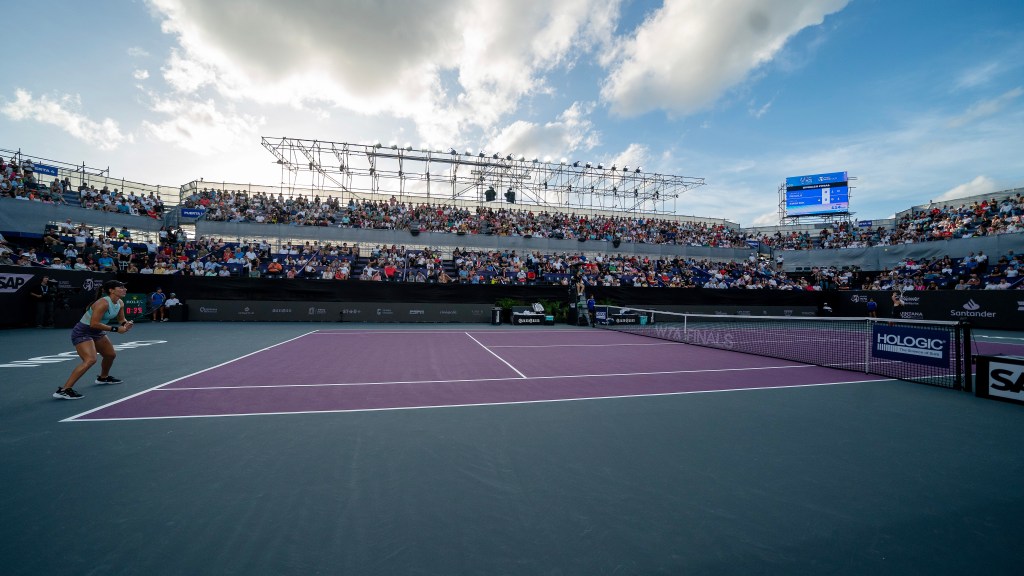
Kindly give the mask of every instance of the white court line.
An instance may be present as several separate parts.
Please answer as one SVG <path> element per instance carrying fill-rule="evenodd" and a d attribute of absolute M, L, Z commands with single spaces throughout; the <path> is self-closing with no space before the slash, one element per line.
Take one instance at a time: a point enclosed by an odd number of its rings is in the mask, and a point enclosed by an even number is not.
<path fill-rule="evenodd" d="M 465 332 L 466 337 L 467 336 L 491 354 L 500 360 L 523 378 L 527 378 L 524 374 L 517 369 L 504 359 L 474 338 L 469 332 Z"/>
<path fill-rule="evenodd" d="M 976 339 L 990 339 L 1013 340 L 1017 340 L 1024 341 L 1024 338 L 1020 337 L 993 336 L 989 335 L 972 335 Z"/>
<path fill-rule="evenodd" d="M 760 390 L 774 390 L 790 388 L 799 388 L 882 382 L 887 380 L 863 380 L 859 381 L 833 382 L 794 385 L 712 390 L 703 390 L 625 395 L 519 401 L 483 403 L 377 408 L 322 410 L 282 412 L 264 412 L 225 414 L 164 416 L 125 418 L 115 418 L 84 420 L 63 420 L 77 422 L 94 422 L 171 419 L 206 418 L 306 414 L 318 414 L 364 412 L 382 412 L 402 410 L 413 410 L 476 407 L 532 404 L 579 401 L 652 397 L 727 392 L 740 392 Z"/>
<path fill-rule="evenodd" d="M 329 329 L 325 331 L 317 331 L 316 336 L 352 335 L 395 334 L 467 334 L 465 329 L 387 330 L 372 330 L 354 329 L 350 330 L 340 329 Z M 514 330 L 488 330 L 474 331 L 474 333 L 488 335 L 499 334 L 525 333 L 599 333 L 585 328 L 571 329 L 554 329 L 530 327 L 519 327 Z M 627 332 L 618 332 L 604 331 L 605 334 L 621 334 Z"/>
<path fill-rule="evenodd" d="M 272 348 L 285 344 L 316 332 L 315 330 L 246 354 L 239 357 L 172 380 L 147 389 L 143 390 L 131 395 L 100 406 L 79 414 L 64 419 L 59 422 L 65 422 L 74 421 L 78 418 L 141 395 L 151 391 L 157 390 L 165 386 L 181 380 L 237 361 Z"/>
<path fill-rule="evenodd" d="M 600 344 L 561 344 L 539 345 L 491 345 L 490 348 L 547 348 L 570 347 L 609 347 L 632 346 L 675 346 L 686 345 L 686 343 L 680 342 L 669 342 L 642 343 L 622 343 Z"/>
<path fill-rule="evenodd" d="M 240 389 L 327 387 L 367 386 L 414 384 L 449 383 L 500 382 L 505 381 L 542 380 L 587 378 L 622 377 L 657 375 L 690 374 L 741 371 L 805 368 L 812 368 L 817 366 L 806 364 L 798 365 L 734 368 L 704 369 L 644 372 L 558 375 L 513 378 L 509 377 L 495 378 L 463 379 L 434 380 L 418 381 L 386 381 L 351 383 L 276 384 L 257 385 L 162 388 L 154 391 L 174 392 L 181 391 Z"/>

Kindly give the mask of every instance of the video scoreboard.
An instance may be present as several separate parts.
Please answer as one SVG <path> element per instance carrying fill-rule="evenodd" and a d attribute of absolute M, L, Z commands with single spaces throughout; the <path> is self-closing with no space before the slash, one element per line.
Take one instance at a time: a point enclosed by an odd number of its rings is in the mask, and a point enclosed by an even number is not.
<path fill-rule="evenodd" d="M 791 177 L 786 178 L 785 207 L 787 216 L 804 216 L 842 214 L 849 214 L 849 189 L 847 172 L 830 173 Z"/>

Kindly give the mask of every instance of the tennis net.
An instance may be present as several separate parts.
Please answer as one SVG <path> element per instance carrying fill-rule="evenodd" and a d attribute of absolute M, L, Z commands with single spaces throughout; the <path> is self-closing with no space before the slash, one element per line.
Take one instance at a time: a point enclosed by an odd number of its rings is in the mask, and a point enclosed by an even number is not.
<path fill-rule="evenodd" d="M 599 325 L 603 328 L 671 341 L 776 358 L 827 367 L 854 371 L 960 390 L 971 390 L 969 326 L 961 322 L 890 319 L 779 316 L 706 315 L 609 306 Z"/>

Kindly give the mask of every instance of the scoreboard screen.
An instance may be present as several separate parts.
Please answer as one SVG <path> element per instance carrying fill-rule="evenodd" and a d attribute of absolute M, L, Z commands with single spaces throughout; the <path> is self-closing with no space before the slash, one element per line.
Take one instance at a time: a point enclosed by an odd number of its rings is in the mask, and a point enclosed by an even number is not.
<path fill-rule="evenodd" d="M 123 299 L 125 317 L 129 319 L 133 317 L 137 319 L 145 312 L 148 298 L 146 294 L 138 293 L 127 293 Z"/>
<path fill-rule="evenodd" d="M 849 189 L 847 172 L 829 173 L 786 178 L 786 184 L 785 203 L 787 216 L 802 216 L 840 214 L 849 214 Z"/>

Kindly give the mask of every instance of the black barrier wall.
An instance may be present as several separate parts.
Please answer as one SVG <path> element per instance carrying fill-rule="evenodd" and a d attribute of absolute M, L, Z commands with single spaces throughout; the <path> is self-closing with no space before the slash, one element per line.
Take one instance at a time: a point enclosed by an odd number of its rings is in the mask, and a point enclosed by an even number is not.
<path fill-rule="evenodd" d="M 86 308 L 95 300 L 97 289 L 105 279 L 113 278 L 111 274 L 106 274 L 34 267 L 0 266 L 0 304 L 4 311 L 0 326 L 29 326 L 35 324 L 36 303 L 30 295 L 33 289 L 41 284 L 43 276 L 49 276 L 52 285 L 57 285 L 53 314 L 54 325 L 58 327 L 71 327 L 84 313 Z"/>
<path fill-rule="evenodd" d="M 956 290 L 929 291 L 905 291 L 902 296 L 904 304 L 898 316 L 905 319 L 966 321 L 976 328 L 1020 330 L 1024 327 L 1024 291 Z M 881 291 L 852 291 L 848 292 L 836 292 L 836 300 L 832 305 L 835 315 L 846 316 L 865 316 L 869 299 L 874 299 L 878 306 L 878 316 L 883 317 L 892 317 L 893 310 L 891 292 Z"/>
<path fill-rule="evenodd" d="M 256 321 L 261 322 L 276 321 L 299 322 L 422 322 L 435 323 L 446 322 L 469 323 L 482 323 L 490 321 L 491 305 L 481 304 L 367 302 L 286 301 L 190 300 L 187 305 L 190 320 L 207 321 Z"/>
<path fill-rule="evenodd" d="M 220 278 L 143 275 L 119 275 L 133 293 L 150 293 L 160 286 L 166 295 L 174 291 L 186 305 L 202 301 L 234 302 L 263 310 L 268 306 L 267 318 L 274 321 L 289 315 L 291 320 L 336 321 L 341 316 L 352 321 L 489 322 L 491 308 L 499 299 L 512 298 L 527 304 L 543 300 L 570 302 L 569 287 L 434 284 L 285 279 Z M 891 300 L 889 292 L 853 291 L 819 292 L 594 287 L 590 290 L 600 303 L 690 312 L 763 315 L 804 315 L 821 313 L 823 304 L 828 303 L 834 316 L 865 317 L 869 297 L 878 302 L 878 316 L 891 316 Z M 969 321 L 974 327 L 1017 330 L 1024 326 L 1024 291 L 941 291 L 906 292 L 901 318 Z M 28 294 L 45 274 L 58 281 L 65 307 L 57 316 L 60 325 L 71 326 L 95 296 L 94 287 L 113 275 L 29 267 L 0 266 L 0 303 L 7 312 L 0 320 L 5 327 L 34 325 L 34 304 Z M 303 316 L 311 306 L 325 309 L 325 313 Z M 189 305 L 190 320 L 203 320 L 202 315 L 193 315 L 196 306 Z M 293 310 L 289 312 L 272 312 L 276 308 Z M 243 315 L 237 320 L 256 319 Z"/>

